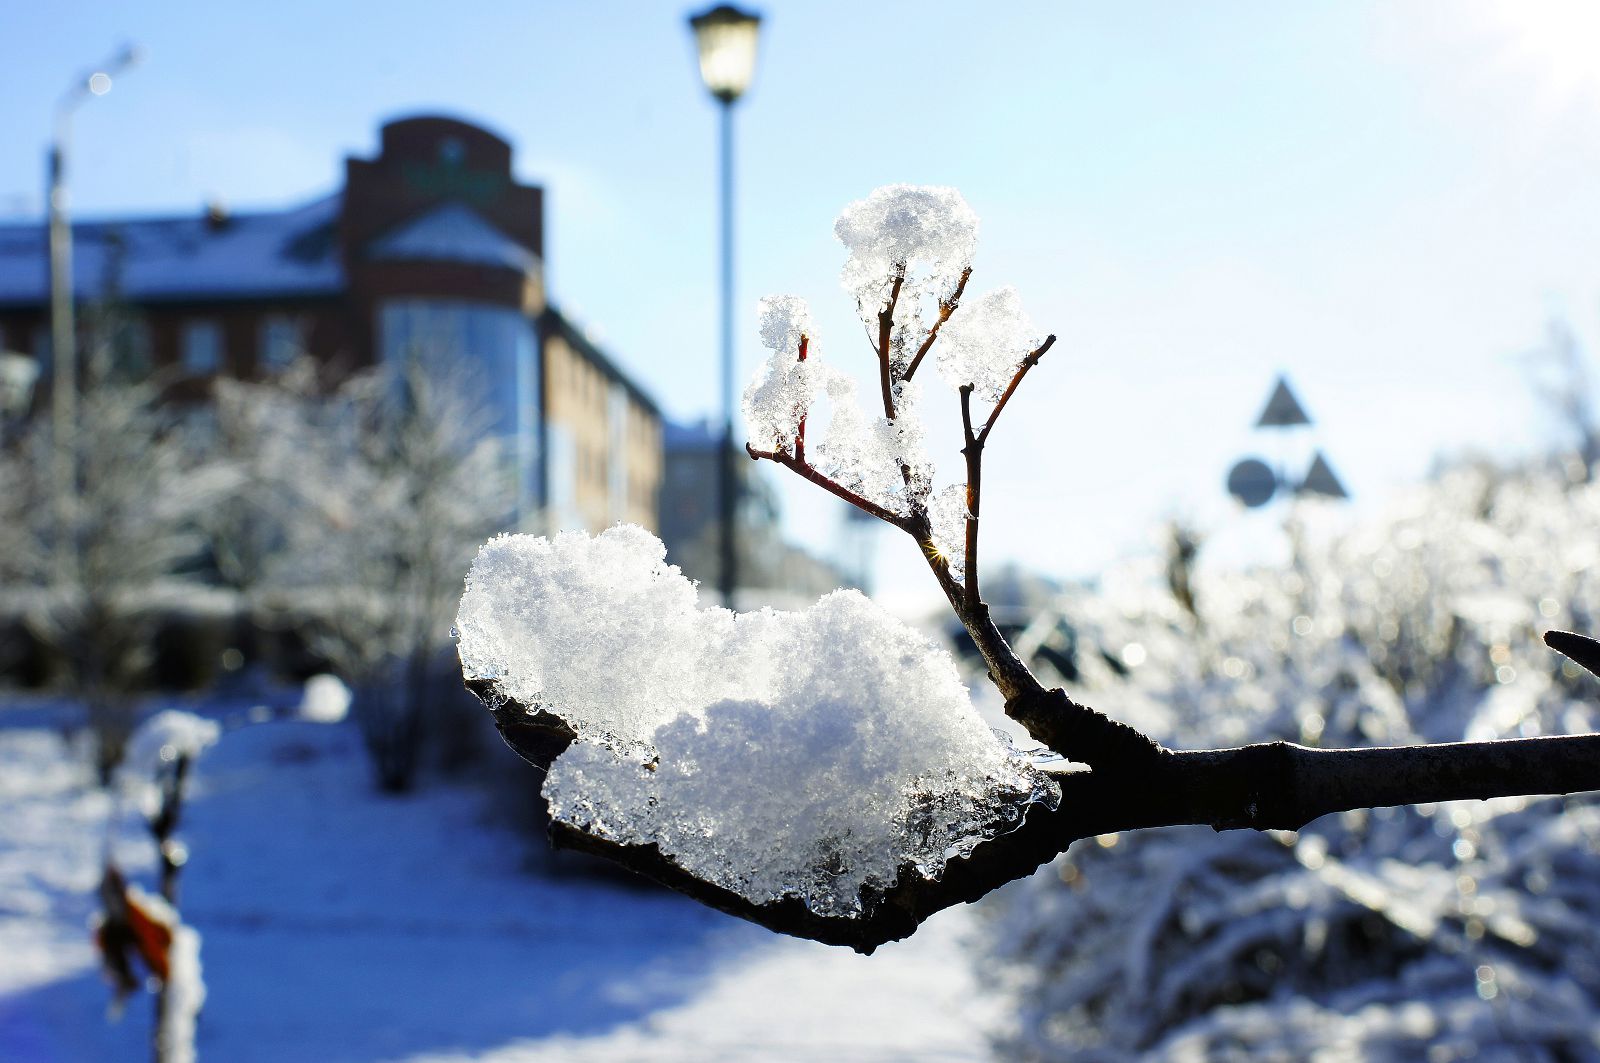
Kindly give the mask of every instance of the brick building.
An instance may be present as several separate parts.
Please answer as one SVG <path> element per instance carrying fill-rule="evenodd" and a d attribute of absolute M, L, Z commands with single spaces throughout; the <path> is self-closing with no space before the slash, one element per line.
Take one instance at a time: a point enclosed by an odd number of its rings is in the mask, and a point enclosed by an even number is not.
<path fill-rule="evenodd" d="M 303 351 L 338 374 L 392 361 L 415 349 L 445 353 L 443 364 L 485 386 L 495 431 L 511 440 L 519 468 L 519 509 L 525 519 L 542 510 L 555 526 L 597 529 L 621 519 L 658 529 L 663 457 L 661 412 L 648 396 L 548 300 L 544 282 L 542 188 L 515 181 L 510 144 L 482 128 L 444 117 L 412 117 L 385 124 L 377 157 L 346 159 L 344 186 L 334 194 L 287 210 L 231 214 L 218 207 L 180 217 L 106 219 L 74 223 L 74 288 L 81 305 L 113 292 L 135 315 L 134 355 L 151 369 L 176 373 L 194 391 L 219 374 L 255 380 L 271 376 Z M 46 226 L 41 223 L 0 225 L 0 347 L 37 359 L 41 394 L 50 382 L 49 276 Z"/>

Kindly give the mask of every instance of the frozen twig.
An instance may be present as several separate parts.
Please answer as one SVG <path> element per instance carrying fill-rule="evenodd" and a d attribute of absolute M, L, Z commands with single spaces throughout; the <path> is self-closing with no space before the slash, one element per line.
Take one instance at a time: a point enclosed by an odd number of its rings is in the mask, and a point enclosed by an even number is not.
<path fill-rule="evenodd" d="M 979 448 L 984 444 L 1003 410 L 1029 370 L 1036 365 L 1054 344 L 1056 337 L 1051 333 L 1042 344 L 1025 358 L 991 412 L 977 438 Z"/>
<path fill-rule="evenodd" d="M 878 313 L 878 332 L 877 351 L 884 416 L 891 421 L 895 420 L 896 414 L 893 392 L 892 355 L 892 337 L 895 312 L 906 277 L 906 262 L 896 263 L 888 300 Z"/>
<path fill-rule="evenodd" d="M 908 530 L 906 519 L 874 503 L 835 481 L 795 454 L 777 450 L 758 450 L 746 442 L 746 453 L 754 460 L 769 460 L 788 468 L 804 478 L 861 510 L 896 527 Z"/>
<path fill-rule="evenodd" d="M 903 379 L 910 382 L 924 358 L 933 346 L 942 327 L 952 314 L 959 306 L 966 284 L 972 273 L 972 268 L 968 265 L 962 271 L 952 295 L 939 303 L 939 315 L 905 371 Z"/>

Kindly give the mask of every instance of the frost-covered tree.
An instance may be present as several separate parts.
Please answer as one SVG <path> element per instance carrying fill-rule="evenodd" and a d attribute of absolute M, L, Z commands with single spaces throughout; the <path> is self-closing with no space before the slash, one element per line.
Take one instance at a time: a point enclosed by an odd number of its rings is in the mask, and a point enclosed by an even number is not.
<path fill-rule="evenodd" d="M 869 412 L 857 400 L 855 381 L 825 360 L 804 300 L 782 296 L 762 302 L 761 335 L 772 356 L 744 397 L 752 458 L 773 461 L 910 536 L 980 654 L 1008 714 L 1054 755 L 1053 761 L 1015 752 L 980 721 L 949 656 L 854 592 L 836 592 L 801 614 L 699 609 L 694 587 L 666 562 L 661 545 L 641 529 L 615 528 L 599 536 L 500 537 L 485 545 L 470 571 L 457 622 L 462 670 L 515 750 L 544 767 L 557 841 L 611 856 L 715 906 L 778 930 L 866 950 L 912 932 L 927 915 L 1030 873 L 1080 839 L 1162 825 L 1293 830 L 1330 813 L 1371 807 L 1600 788 L 1600 735 L 1335 750 L 1282 741 L 1180 752 L 1047 688 L 1017 656 L 992 619 L 978 584 L 983 453 L 1003 411 L 1055 340 L 1032 325 L 1011 287 L 967 298 L 978 219 L 955 190 L 895 185 L 847 207 L 834 230 L 849 253 L 842 279 L 867 330 L 877 374 Z M 964 476 L 941 483 L 924 444 L 925 379 L 935 371 L 950 389 L 961 420 Z M 1198 744 L 1247 738 L 1219 716 Z"/>
<path fill-rule="evenodd" d="M 150 660 L 159 604 L 188 592 L 182 569 L 199 553 L 198 515 L 237 485 L 237 476 L 226 464 L 210 460 L 183 408 L 164 401 L 159 380 L 129 364 L 121 316 L 104 309 L 95 314 L 75 422 L 69 434 L 75 480 L 65 505 L 56 501 L 61 485 L 54 474 L 54 438 L 48 420 L 39 417 L 22 426 L 0 453 L 0 584 L 39 638 L 63 661 L 72 693 L 86 706 L 97 741 L 97 761 L 102 779 L 108 781 L 134 722 L 131 695 Z"/>
<path fill-rule="evenodd" d="M 989 944 L 994 984 L 1007 986 L 1018 1015 L 1006 1054 L 1026 1059 L 1306 1058 L 1321 1050 L 1361 1059 L 1589 1058 L 1600 1052 L 1600 887 L 1600 810 L 1590 797 L 1535 801 L 1505 798 L 1343 812 L 1286 832 L 1239 832 L 1218 840 L 1193 827 L 1121 833 L 1071 848 L 1053 869 L 999 895 Z M 1328 746 L 1458 741 L 1594 730 L 1594 680 L 1538 647 L 1538 633 L 1552 623 L 1586 627 L 1599 592 L 1590 531 L 1600 519 L 1600 492 L 1545 467 L 1507 475 L 1480 463 L 1453 468 L 1370 523 L 1325 542 L 1301 535 L 1293 562 L 1281 568 L 1211 572 L 1201 579 L 1202 626 L 1138 565 L 1108 574 L 1098 592 L 1072 595 L 1057 605 L 1081 638 L 1079 681 L 1162 741 L 1190 745 L 1218 732 Z"/>
<path fill-rule="evenodd" d="M 286 528 L 282 554 L 274 563 L 275 580 L 297 589 L 310 610 L 311 646 L 356 690 L 354 709 L 374 760 L 379 786 L 395 792 L 409 788 L 416 770 L 428 706 L 439 695 L 433 667 L 447 649 L 451 610 L 460 590 L 460 576 L 478 543 L 509 522 L 516 498 L 506 447 L 490 430 L 489 410 L 466 366 L 417 350 L 397 364 L 356 376 L 325 407 L 307 450 L 295 456 L 294 505 L 303 513 Z M 303 462 L 322 474 L 308 477 Z"/>

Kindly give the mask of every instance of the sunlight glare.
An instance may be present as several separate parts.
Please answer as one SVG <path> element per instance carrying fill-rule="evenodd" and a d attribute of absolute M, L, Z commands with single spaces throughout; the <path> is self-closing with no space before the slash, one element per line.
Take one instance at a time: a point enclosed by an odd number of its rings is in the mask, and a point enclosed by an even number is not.
<path fill-rule="evenodd" d="M 1562 107 L 1583 96 L 1600 103 L 1600 15 L 1600 4 L 1587 0 L 1493 0 L 1484 8 L 1488 23 L 1503 43 L 1501 53 L 1503 63 L 1535 77 L 1548 104 Z"/>

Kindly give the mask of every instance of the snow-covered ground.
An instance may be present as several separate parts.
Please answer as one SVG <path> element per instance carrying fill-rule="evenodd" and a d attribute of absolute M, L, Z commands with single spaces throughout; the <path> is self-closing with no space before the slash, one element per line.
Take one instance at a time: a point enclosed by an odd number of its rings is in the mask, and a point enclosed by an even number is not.
<path fill-rule="evenodd" d="M 948 912 L 871 958 L 770 934 L 663 891 L 577 877 L 542 877 L 528 873 L 529 842 L 496 822 L 476 789 L 438 784 L 398 800 L 374 795 L 356 731 L 351 726 L 280 721 L 235 728 L 202 757 L 181 833 L 192 853 L 182 881 L 181 911 L 200 932 L 208 996 L 197 1034 L 201 1059 L 359 1061 L 966 1060 L 988 1058 L 985 1032 L 997 1017 L 975 983 L 960 943 L 973 927 L 965 911 Z M 154 859 L 131 814 L 92 785 L 87 762 L 37 717 L 0 710 L 0 1061 L 144 1059 L 150 1040 L 150 998 L 134 998 L 118 1024 L 105 1021 L 109 991 L 100 978 L 86 928 L 104 846 L 112 833 L 123 869 L 146 880 Z"/>

